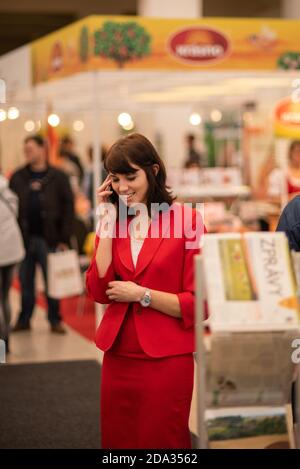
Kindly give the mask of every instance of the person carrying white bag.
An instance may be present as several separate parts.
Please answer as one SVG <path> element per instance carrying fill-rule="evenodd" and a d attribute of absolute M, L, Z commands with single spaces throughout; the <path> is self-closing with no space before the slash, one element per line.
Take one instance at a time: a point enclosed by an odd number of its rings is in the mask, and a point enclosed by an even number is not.
<path fill-rule="evenodd" d="M 38 135 L 27 136 L 24 142 L 24 152 L 27 164 L 15 172 L 10 179 L 10 187 L 19 197 L 19 222 L 25 245 L 26 255 L 20 267 L 21 299 L 21 311 L 12 332 L 21 332 L 31 329 L 31 321 L 35 304 L 35 277 L 37 264 L 41 267 L 46 289 L 46 295 L 48 306 L 48 318 L 51 332 L 62 334 L 66 332 L 62 324 L 59 301 L 48 294 L 48 254 L 60 250 L 67 250 L 69 246 L 74 227 L 74 198 L 68 178 L 63 172 L 48 163 L 46 143 L 42 137 Z"/>

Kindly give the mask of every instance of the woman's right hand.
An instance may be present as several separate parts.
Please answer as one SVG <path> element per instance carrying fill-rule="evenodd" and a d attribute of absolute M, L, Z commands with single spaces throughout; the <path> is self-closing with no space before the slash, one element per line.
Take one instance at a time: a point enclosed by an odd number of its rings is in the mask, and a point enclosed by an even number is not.
<path fill-rule="evenodd" d="M 109 174 L 104 181 L 97 190 L 96 192 L 97 196 L 97 200 L 98 204 L 104 203 L 108 203 L 110 202 L 109 197 L 113 192 L 112 193 L 111 186 L 111 177 Z"/>
<path fill-rule="evenodd" d="M 116 211 L 115 206 L 111 204 L 109 197 L 113 192 L 110 186 L 112 181 L 110 176 L 107 177 L 97 190 L 96 192 L 97 196 L 97 202 L 98 206 L 96 212 L 99 218 L 96 230 L 97 235 L 101 238 L 111 238 L 113 235 L 116 218 Z"/>

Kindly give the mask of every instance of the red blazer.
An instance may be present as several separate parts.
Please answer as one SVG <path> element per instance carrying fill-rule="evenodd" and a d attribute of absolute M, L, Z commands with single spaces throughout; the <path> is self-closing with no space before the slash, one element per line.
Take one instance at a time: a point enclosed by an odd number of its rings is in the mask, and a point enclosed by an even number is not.
<path fill-rule="evenodd" d="M 124 319 L 130 303 L 110 301 L 105 293 L 111 280 L 118 280 L 131 281 L 151 289 L 177 294 L 180 303 L 182 318 L 175 318 L 149 307 L 143 307 L 137 302 L 133 303 L 133 313 L 139 342 L 145 353 L 152 357 L 162 357 L 190 353 L 195 350 L 194 326 L 194 312 L 195 308 L 194 293 L 194 256 L 200 252 L 199 247 L 204 228 L 200 213 L 195 210 L 176 203 L 172 205 L 172 209 L 159 214 L 152 222 L 149 229 L 159 229 L 160 237 L 156 238 L 146 237 L 138 258 L 136 268 L 134 267 L 131 255 L 130 238 L 127 233 L 125 238 L 119 237 L 113 238 L 112 249 L 112 262 L 106 273 L 105 277 L 99 278 L 97 266 L 94 255 L 86 275 L 86 282 L 88 293 L 94 301 L 108 305 L 98 328 L 95 341 L 97 346 L 104 351 L 109 350 L 112 346 Z M 181 215 L 183 220 L 182 225 L 189 226 L 189 233 L 182 227 L 178 232 L 178 223 L 175 230 L 175 222 Z M 195 232 L 196 221 L 199 225 L 195 236 L 191 237 L 191 228 Z M 186 243 L 192 241 L 194 245 L 191 249 L 187 249 Z M 96 237 L 96 251 L 100 237 Z M 116 223 L 116 229 L 120 228 L 120 223 Z"/>

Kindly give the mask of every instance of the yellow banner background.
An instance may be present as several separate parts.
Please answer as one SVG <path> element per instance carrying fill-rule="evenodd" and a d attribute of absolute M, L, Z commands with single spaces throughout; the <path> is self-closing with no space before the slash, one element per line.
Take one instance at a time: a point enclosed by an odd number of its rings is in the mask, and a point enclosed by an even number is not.
<path fill-rule="evenodd" d="M 33 83 L 45 82 L 89 70 L 116 70 L 120 68 L 128 70 L 184 70 L 188 71 L 197 70 L 259 70 L 263 71 L 280 69 L 300 69 L 300 21 L 294 20 L 252 19 L 230 19 L 214 18 L 192 19 L 158 19 L 138 17 L 91 16 L 48 35 L 36 41 L 31 44 L 32 56 Z M 108 21 L 122 23 L 130 22 L 142 27 L 150 37 L 150 53 L 142 57 L 126 61 L 121 65 L 113 59 L 94 55 L 95 39 L 95 32 L 102 28 L 103 24 Z M 209 61 L 201 61 L 188 62 L 180 59 L 170 52 L 168 45 L 171 36 L 187 28 L 195 28 L 200 42 L 207 40 L 209 46 L 209 30 L 215 31 L 228 39 L 229 45 L 227 53 L 224 57 Z M 280 67 L 277 62 L 281 56 Z"/>

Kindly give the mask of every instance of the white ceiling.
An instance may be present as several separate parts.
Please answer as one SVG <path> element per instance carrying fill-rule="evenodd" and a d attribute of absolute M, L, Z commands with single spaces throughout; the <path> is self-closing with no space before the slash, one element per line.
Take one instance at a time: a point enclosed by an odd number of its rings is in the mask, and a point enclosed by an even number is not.
<path fill-rule="evenodd" d="M 222 107 L 235 106 L 250 100 L 261 101 L 268 105 L 290 94 L 293 90 L 293 82 L 296 78 L 300 78 L 300 72 L 276 72 L 270 73 L 254 72 L 208 72 L 204 71 L 184 72 L 130 72 L 126 71 L 114 72 L 103 71 L 81 73 L 71 77 L 38 85 L 34 88 L 16 89 L 10 96 L 11 104 L 17 105 L 24 109 L 44 110 L 50 102 L 54 111 L 61 112 L 87 111 L 93 108 L 96 102 L 99 109 L 106 110 L 126 109 L 130 110 L 143 109 L 150 109 L 159 105 L 185 104 L 192 105 L 199 104 Z"/>

